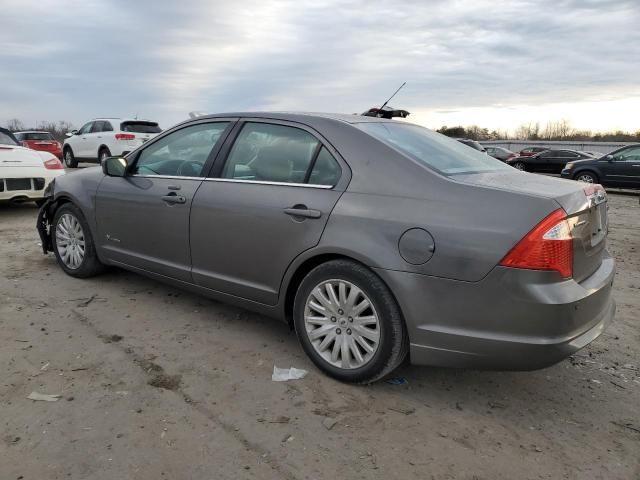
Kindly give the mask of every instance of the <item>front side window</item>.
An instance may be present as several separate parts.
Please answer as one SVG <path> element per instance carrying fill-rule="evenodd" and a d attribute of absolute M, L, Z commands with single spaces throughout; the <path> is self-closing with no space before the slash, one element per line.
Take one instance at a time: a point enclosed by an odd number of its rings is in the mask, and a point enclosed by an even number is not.
<path fill-rule="evenodd" d="M 93 122 L 88 122 L 79 130 L 79 134 L 86 134 L 90 132 L 93 124 Z"/>
<path fill-rule="evenodd" d="M 497 171 L 512 171 L 512 167 L 484 153 L 468 147 L 455 140 L 422 127 L 415 125 L 397 122 L 365 122 L 354 125 L 373 137 L 394 148 L 420 163 L 445 175 Z"/>
<path fill-rule="evenodd" d="M 635 162 L 640 161 L 640 147 L 636 147 L 634 148 L 630 148 L 619 153 L 614 156 L 614 160 L 616 161 Z"/>
<path fill-rule="evenodd" d="M 273 124 L 248 122 L 243 127 L 230 152 L 222 174 L 222 178 L 245 180 L 291 183 L 304 183 L 307 172 L 316 153 L 319 142 L 314 136 L 304 130 L 298 128 Z"/>
<path fill-rule="evenodd" d="M 178 130 L 151 144 L 141 152 L 131 173 L 141 175 L 181 176 L 190 177 L 203 177 L 203 170 L 210 153 L 221 138 L 229 123 L 225 122 L 214 122 L 194 125 Z"/>

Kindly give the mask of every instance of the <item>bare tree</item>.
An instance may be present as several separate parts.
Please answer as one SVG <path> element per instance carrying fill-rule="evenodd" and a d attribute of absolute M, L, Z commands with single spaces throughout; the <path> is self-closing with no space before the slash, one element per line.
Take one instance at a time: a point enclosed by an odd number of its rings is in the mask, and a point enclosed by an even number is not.
<path fill-rule="evenodd" d="M 7 129 L 13 132 L 18 131 L 20 131 L 25 129 L 24 124 L 19 119 L 15 118 L 11 119 L 7 122 Z"/>

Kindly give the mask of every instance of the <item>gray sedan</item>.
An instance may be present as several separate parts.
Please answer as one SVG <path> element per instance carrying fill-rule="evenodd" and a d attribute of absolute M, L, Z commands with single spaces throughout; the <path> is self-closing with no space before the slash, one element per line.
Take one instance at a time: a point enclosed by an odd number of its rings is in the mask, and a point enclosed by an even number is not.
<path fill-rule="evenodd" d="M 107 265 L 120 267 L 289 322 L 307 354 L 320 369 L 339 380 L 370 383 L 391 373 L 407 356 L 413 364 L 506 369 L 535 369 L 556 363 L 597 338 L 614 315 L 615 305 L 611 293 L 615 267 L 605 248 L 607 228 L 606 194 L 600 186 L 528 174 L 428 129 L 402 122 L 358 116 L 275 113 L 237 113 L 201 117 L 178 124 L 122 158 L 110 157 L 100 167 L 88 168 L 56 179 L 38 216 L 38 226 L 45 253 L 52 250 L 65 273 L 82 278 L 97 274 Z"/>

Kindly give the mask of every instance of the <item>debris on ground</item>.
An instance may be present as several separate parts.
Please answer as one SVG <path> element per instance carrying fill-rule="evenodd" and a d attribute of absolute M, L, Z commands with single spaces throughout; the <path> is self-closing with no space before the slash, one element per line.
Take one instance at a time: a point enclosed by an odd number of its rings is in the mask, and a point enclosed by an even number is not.
<path fill-rule="evenodd" d="M 305 377 L 309 373 L 305 370 L 292 367 L 288 369 L 281 369 L 274 365 L 272 377 L 272 381 L 281 382 L 291 380 L 301 379 Z"/>
<path fill-rule="evenodd" d="M 77 304 L 77 307 L 86 307 L 97 298 L 97 294 L 93 294 L 93 295 Z"/>
<path fill-rule="evenodd" d="M 388 411 L 389 410 L 406 415 L 409 415 L 415 413 L 416 409 L 413 407 L 400 405 L 396 405 L 394 406 L 388 407 Z"/>
<path fill-rule="evenodd" d="M 26 397 L 29 399 L 36 401 L 42 401 L 53 402 L 58 401 L 61 396 L 62 395 L 58 395 L 44 394 L 34 391 L 33 391 Z"/>
<path fill-rule="evenodd" d="M 149 385 L 158 388 L 175 391 L 179 388 L 181 381 L 181 375 L 169 375 L 164 373 L 160 373 L 153 376 L 148 382 Z"/>
<path fill-rule="evenodd" d="M 337 423 L 337 420 L 333 418 L 329 417 L 327 417 L 323 419 L 322 424 L 327 430 L 331 430 Z"/>
<path fill-rule="evenodd" d="M 258 418 L 257 421 L 261 423 L 271 423 L 278 424 L 276 423 L 284 424 L 289 423 L 290 419 L 290 417 L 280 415 L 280 416 L 271 417 L 265 418 Z"/>
<path fill-rule="evenodd" d="M 393 385 L 404 385 L 408 384 L 408 381 L 403 377 L 391 377 L 393 378 L 386 379 L 385 382 L 386 383 Z"/>
<path fill-rule="evenodd" d="M 286 443 L 291 442 L 296 438 L 293 435 L 289 434 L 288 434 L 284 436 L 282 440 L 282 443 Z"/>

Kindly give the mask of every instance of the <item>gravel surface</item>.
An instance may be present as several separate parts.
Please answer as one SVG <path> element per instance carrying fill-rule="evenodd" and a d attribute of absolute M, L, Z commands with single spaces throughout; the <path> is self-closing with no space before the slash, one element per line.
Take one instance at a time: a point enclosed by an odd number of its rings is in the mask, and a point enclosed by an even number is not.
<path fill-rule="evenodd" d="M 65 276 L 52 255 L 42 256 L 34 226 L 37 210 L 32 206 L 0 207 L 0 356 L 0 479 L 340 479 L 344 478 L 497 479 L 639 479 L 640 470 L 640 206 L 635 196 L 610 195 L 610 249 L 619 262 L 615 290 L 619 309 L 612 327 L 590 346 L 552 368 L 534 372 L 489 372 L 403 366 L 397 373 L 407 384 L 378 383 L 367 387 L 344 385 L 322 375 L 306 358 L 288 326 L 116 269 L 88 281 Z M 305 368 L 310 373 L 301 380 L 279 383 L 271 381 L 272 366 Z M 33 392 L 58 396 L 42 402 L 26 398 Z"/>

